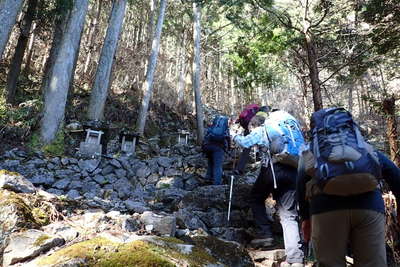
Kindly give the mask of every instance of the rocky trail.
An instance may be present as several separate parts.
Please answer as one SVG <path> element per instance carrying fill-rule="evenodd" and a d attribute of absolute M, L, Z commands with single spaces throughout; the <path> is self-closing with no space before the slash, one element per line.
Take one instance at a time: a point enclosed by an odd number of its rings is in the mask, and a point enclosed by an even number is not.
<path fill-rule="evenodd" d="M 252 219 L 250 208 L 246 200 L 256 175 L 257 166 L 253 164 L 252 170 L 243 176 L 235 178 L 231 211 L 229 224 L 227 218 L 229 199 L 229 182 L 226 178 L 223 185 L 204 185 L 202 178 L 205 172 L 206 162 L 198 147 L 193 145 L 178 144 L 160 151 L 159 155 L 151 158 L 139 158 L 123 156 L 88 159 L 73 157 L 46 157 L 39 153 L 30 153 L 15 149 L 1 155 L 0 170 L 0 244 L 3 266 L 279 266 L 284 256 L 281 243 L 268 251 L 255 250 L 248 247 L 249 241 L 253 238 Z M 233 163 L 228 157 L 225 174 L 229 177 Z M 272 203 L 267 203 L 271 216 L 275 216 Z M 276 234 L 281 234 L 280 225 L 276 223 Z M 146 145 L 139 149 L 146 155 Z"/>

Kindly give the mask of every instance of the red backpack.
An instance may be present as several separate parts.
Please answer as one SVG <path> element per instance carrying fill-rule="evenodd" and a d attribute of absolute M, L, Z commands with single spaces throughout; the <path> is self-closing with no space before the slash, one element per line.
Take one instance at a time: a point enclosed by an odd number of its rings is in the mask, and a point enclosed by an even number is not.
<path fill-rule="evenodd" d="M 247 105 L 243 111 L 241 112 L 237 121 L 244 129 L 247 129 L 250 121 L 260 109 L 259 105 L 255 104 L 249 104 L 251 105 Z"/>

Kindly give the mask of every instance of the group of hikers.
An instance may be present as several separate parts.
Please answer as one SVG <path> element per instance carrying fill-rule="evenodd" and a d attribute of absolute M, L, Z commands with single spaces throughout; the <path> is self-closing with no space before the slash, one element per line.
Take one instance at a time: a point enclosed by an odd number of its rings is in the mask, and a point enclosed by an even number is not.
<path fill-rule="evenodd" d="M 341 107 L 322 109 L 312 114 L 307 136 L 303 131 L 297 119 L 286 111 L 251 104 L 245 107 L 236 121 L 220 115 L 214 118 L 205 135 L 202 148 L 208 160 L 208 167 L 205 179 L 209 184 L 222 185 L 224 153 L 230 148 L 232 142 L 243 149 L 234 171 L 234 175 L 243 175 L 252 147 L 257 146 L 261 156 L 261 167 L 257 178 L 252 188 L 249 198 L 256 230 L 256 234 L 250 245 L 259 248 L 267 248 L 275 245 L 270 219 L 267 215 L 265 201 L 271 194 L 276 203 L 277 209 L 282 227 L 286 258 L 281 267 L 301 267 L 306 263 L 303 245 L 311 242 L 317 266 L 328 267 L 346 267 L 346 255 L 352 255 L 355 267 L 387 267 L 385 236 L 385 209 L 382 193 L 382 185 L 384 180 L 395 195 L 396 200 L 400 199 L 400 169 L 382 153 L 371 146 L 364 138 L 359 127 L 348 111 Z M 237 123 L 242 127 L 240 132 Z"/>

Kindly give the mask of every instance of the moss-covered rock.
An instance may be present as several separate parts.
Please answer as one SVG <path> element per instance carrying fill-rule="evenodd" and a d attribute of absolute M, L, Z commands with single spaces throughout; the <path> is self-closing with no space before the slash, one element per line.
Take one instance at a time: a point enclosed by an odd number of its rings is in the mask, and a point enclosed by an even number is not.
<path fill-rule="evenodd" d="M 63 249 L 59 250 L 52 254 L 35 261 L 36 266 L 59 266 L 68 262 L 84 262 L 84 266 L 113 267 L 127 267 L 132 266 L 139 267 L 158 266 L 156 267 L 189 266 L 195 267 L 210 266 L 224 266 L 208 253 L 206 249 L 189 244 L 184 244 L 181 240 L 174 238 L 144 237 L 127 243 L 116 243 L 102 237 L 98 237 L 93 239 L 78 243 Z"/>
<path fill-rule="evenodd" d="M 114 243 L 104 238 L 96 238 L 94 239 L 78 243 L 58 251 L 51 255 L 41 259 L 37 262 L 38 266 L 52 266 L 75 259 L 81 259 L 85 261 L 87 266 L 99 266 L 104 267 L 108 266 L 113 267 L 124 266 L 157 266 L 164 267 L 176 266 L 164 255 L 166 251 L 154 245 L 153 245 L 140 241 L 136 241 L 125 244 Z"/>
<path fill-rule="evenodd" d="M 7 244 L 8 238 L 11 233 L 23 229 L 34 228 L 38 228 L 40 225 L 31 214 L 32 209 L 19 195 L 11 191 L 5 190 L 0 190 L 0 262 L 2 262 L 2 257 L 4 249 Z"/>
<path fill-rule="evenodd" d="M 61 129 L 57 132 L 55 139 L 49 144 L 43 144 L 40 139 L 39 134 L 37 133 L 32 134 L 30 139 L 28 143 L 28 147 L 32 150 L 39 150 L 43 151 L 46 155 L 55 156 L 63 156 L 65 152 L 65 140 L 64 142 L 65 136 L 64 131 L 65 130 Z"/>
<path fill-rule="evenodd" d="M 32 213 L 32 207 L 18 194 L 11 191 L 5 190 L 0 190 L 0 233 L 11 232 L 19 229 L 28 228 L 36 228 L 42 225 L 36 219 Z"/>

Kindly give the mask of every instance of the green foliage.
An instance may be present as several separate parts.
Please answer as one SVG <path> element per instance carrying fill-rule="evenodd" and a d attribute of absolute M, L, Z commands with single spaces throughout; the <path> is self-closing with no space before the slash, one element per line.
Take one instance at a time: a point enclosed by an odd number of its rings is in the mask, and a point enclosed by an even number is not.
<path fill-rule="evenodd" d="M 18 107 L 14 107 L 6 103 L 5 98 L 0 95 L 0 136 L 1 134 L 5 143 L 11 144 L 14 142 L 21 142 L 25 141 L 27 137 L 31 134 L 34 128 L 38 125 L 39 119 L 38 113 L 41 109 L 42 103 L 40 100 L 31 100 L 21 103 Z"/>
<path fill-rule="evenodd" d="M 38 26 L 35 31 L 40 37 L 44 39 L 48 39 L 51 35 L 48 34 L 48 31 L 51 31 L 54 25 L 54 20 L 62 20 L 69 12 L 73 8 L 74 0 L 52 0 L 48 1 L 39 1 L 38 6 L 37 13 L 35 19 Z"/>
<path fill-rule="evenodd" d="M 229 58 L 233 63 L 234 67 L 233 73 L 239 78 L 239 84 L 248 94 L 256 87 L 260 85 L 270 86 L 280 82 L 281 65 L 275 57 L 280 56 L 291 46 L 293 33 L 285 28 L 280 27 L 265 14 L 256 20 L 248 21 L 248 27 L 243 22 L 241 25 L 241 32 L 233 48 L 230 53 Z"/>
<path fill-rule="evenodd" d="M 372 45 L 377 53 L 381 54 L 385 54 L 393 50 L 399 50 L 400 46 L 400 1 L 396 0 L 370 0 L 365 2 L 364 6 L 362 6 L 362 17 L 364 21 L 372 25 L 373 25 L 372 30 L 369 36 L 372 42 Z"/>

